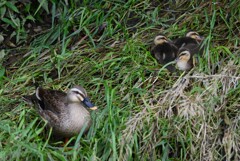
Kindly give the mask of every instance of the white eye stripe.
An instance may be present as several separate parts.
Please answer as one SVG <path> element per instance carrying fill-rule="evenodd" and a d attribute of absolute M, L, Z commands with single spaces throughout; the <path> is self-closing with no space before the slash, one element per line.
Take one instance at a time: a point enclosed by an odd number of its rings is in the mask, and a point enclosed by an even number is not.
<path fill-rule="evenodd" d="M 85 96 L 85 94 L 80 90 L 76 88 L 72 88 L 71 91 L 78 93 L 79 93 L 83 96 Z"/>
<path fill-rule="evenodd" d="M 168 41 L 168 40 L 165 36 L 159 35 L 155 37 L 154 42 L 155 45 L 161 44 Z"/>
<path fill-rule="evenodd" d="M 193 32 L 188 32 L 186 35 L 186 37 L 190 37 L 195 35 L 198 36 L 200 35 L 196 32 L 191 31 Z"/>
<path fill-rule="evenodd" d="M 188 51 L 184 51 L 180 53 L 179 56 L 179 57 L 187 55 L 191 55 L 190 54 Z"/>

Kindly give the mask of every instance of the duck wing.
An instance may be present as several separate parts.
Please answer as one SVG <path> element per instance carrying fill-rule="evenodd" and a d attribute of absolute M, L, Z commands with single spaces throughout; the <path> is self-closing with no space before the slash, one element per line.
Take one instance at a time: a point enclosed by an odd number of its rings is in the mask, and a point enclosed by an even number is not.
<path fill-rule="evenodd" d="M 184 48 L 190 51 L 191 55 L 202 55 L 203 51 L 200 45 L 199 44 L 189 43 L 190 44 L 186 44 L 184 47 L 180 48 L 180 49 Z"/>
<path fill-rule="evenodd" d="M 31 104 L 35 105 L 38 109 L 40 113 L 46 111 L 50 111 L 56 114 L 59 114 L 66 110 L 65 109 L 67 105 L 67 101 L 66 98 L 67 94 L 61 91 L 56 90 L 44 89 L 40 87 L 39 86 L 36 90 L 36 93 L 35 93 L 31 95 L 27 95 L 23 96 L 23 100 L 30 104 Z"/>
<path fill-rule="evenodd" d="M 48 110 L 56 114 L 59 114 L 66 110 L 67 102 L 67 94 L 61 91 L 56 90 L 44 89 L 40 87 L 36 89 L 36 96 L 40 105 L 43 111 L 44 110 Z"/>
<path fill-rule="evenodd" d="M 176 39 L 173 41 L 174 45 L 178 48 L 184 47 L 188 44 L 198 44 L 198 42 L 194 39 L 190 37 L 182 37 L 177 39 Z"/>

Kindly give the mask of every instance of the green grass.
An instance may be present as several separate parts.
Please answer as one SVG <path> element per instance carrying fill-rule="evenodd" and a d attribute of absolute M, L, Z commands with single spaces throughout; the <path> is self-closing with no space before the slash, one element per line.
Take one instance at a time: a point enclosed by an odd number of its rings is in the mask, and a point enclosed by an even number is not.
<path fill-rule="evenodd" d="M 48 11 L 53 15 L 51 27 L 31 37 L 31 44 L 12 49 L 6 47 L 4 59 L 0 60 L 1 65 L 0 76 L 0 111 L 0 160 L 142 160 L 240 160 L 240 135 L 239 118 L 240 90 L 239 45 L 240 7 L 238 1 L 224 2 L 208 2 L 168 1 L 164 2 L 132 0 L 127 2 L 119 1 L 85 1 L 77 6 L 72 0 L 69 6 L 53 4 Z M 97 111 L 91 112 L 93 123 L 89 131 L 86 135 L 79 134 L 71 139 L 68 145 L 71 149 L 61 146 L 61 142 L 51 140 L 51 131 L 44 130 L 46 124 L 38 115 L 35 109 L 24 103 L 20 96 L 34 93 L 34 82 L 38 82 L 42 87 L 62 90 L 66 90 L 77 83 L 86 88 L 91 99 L 98 107 Z M 178 75 L 169 73 L 151 57 L 149 50 L 155 35 L 162 33 L 172 39 L 179 36 L 183 36 L 189 30 L 196 30 L 206 38 L 204 43 L 206 47 L 204 55 L 195 69 L 188 73 Z M 13 54 L 21 55 L 15 63 L 7 64 Z M 107 25 L 103 33 L 99 33 L 99 26 L 105 23 Z M 5 75 L 1 74 L 5 69 Z M 42 4 L 37 7 L 42 8 Z"/>

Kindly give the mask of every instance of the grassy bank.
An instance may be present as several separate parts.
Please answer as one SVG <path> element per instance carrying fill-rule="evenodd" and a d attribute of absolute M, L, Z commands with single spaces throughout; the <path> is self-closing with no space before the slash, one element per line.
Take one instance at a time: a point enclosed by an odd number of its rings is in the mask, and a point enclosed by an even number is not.
<path fill-rule="evenodd" d="M 41 26 L 41 31 L 36 32 L 32 31 L 25 37 L 21 37 L 15 41 L 16 47 L 10 47 L 4 44 L 4 55 L 0 72 L 0 107 L 1 111 L 0 134 L 0 160 L 145 160 L 240 160 L 240 87 L 239 83 L 240 75 L 240 51 L 239 47 L 240 6 L 238 1 L 224 2 L 208 2 L 168 1 L 164 2 L 132 0 L 127 2 L 119 1 L 83 2 L 78 4 L 72 2 L 67 6 L 64 1 L 57 5 L 49 5 L 49 23 L 40 23 L 33 27 Z M 76 84 L 80 84 L 86 88 L 91 99 L 99 108 L 97 111 L 91 112 L 93 124 L 87 135 L 80 134 L 69 141 L 69 149 L 61 146 L 62 142 L 55 142 L 50 139 L 51 133 L 44 130 L 45 124 L 34 110 L 22 101 L 21 96 L 33 93 L 35 81 L 46 88 L 65 90 Z M 206 48 L 198 66 L 188 73 L 171 74 L 156 62 L 149 52 L 154 36 L 162 32 L 171 39 L 182 36 L 189 30 L 197 31 L 206 38 L 204 42 Z"/>

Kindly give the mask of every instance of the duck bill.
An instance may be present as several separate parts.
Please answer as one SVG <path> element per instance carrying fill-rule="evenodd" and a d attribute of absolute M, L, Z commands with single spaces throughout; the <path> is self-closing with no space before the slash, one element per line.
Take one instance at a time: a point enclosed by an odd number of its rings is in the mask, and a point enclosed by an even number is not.
<path fill-rule="evenodd" d="M 89 109 L 94 110 L 98 109 L 97 108 L 97 106 L 96 106 L 92 103 L 91 102 L 89 99 L 90 98 L 85 97 L 87 98 L 83 98 L 85 99 L 82 101 L 84 105 L 86 105 Z"/>

